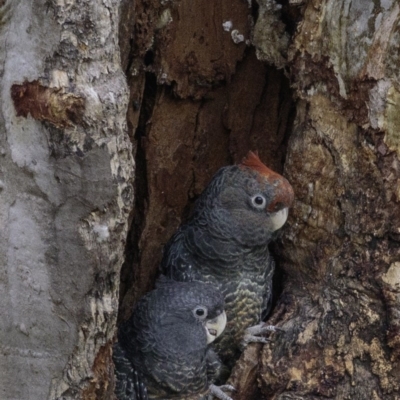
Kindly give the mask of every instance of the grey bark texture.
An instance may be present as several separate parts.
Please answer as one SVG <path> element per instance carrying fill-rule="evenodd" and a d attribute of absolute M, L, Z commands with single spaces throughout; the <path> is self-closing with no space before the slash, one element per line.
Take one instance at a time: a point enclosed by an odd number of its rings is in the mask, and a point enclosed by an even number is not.
<path fill-rule="evenodd" d="M 126 125 L 128 93 L 126 81 L 121 68 L 118 41 L 119 1 L 16 1 L 6 0 L 1 2 L 0 63 L 1 84 L 0 139 L 0 299 L 0 398 L 5 400 L 94 398 L 93 393 L 100 388 L 105 392 L 111 389 L 110 345 L 114 334 L 118 303 L 119 273 L 123 258 L 129 216 L 133 201 L 132 179 L 134 167 Z"/>

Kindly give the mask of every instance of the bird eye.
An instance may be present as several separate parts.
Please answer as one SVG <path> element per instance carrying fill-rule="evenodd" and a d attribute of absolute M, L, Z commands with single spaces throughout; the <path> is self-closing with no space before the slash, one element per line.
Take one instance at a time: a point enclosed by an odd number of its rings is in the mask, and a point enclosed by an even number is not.
<path fill-rule="evenodd" d="M 253 206 L 258 209 L 262 209 L 265 208 L 266 204 L 266 200 L 264 196 L 259 194 L 255 195 L 254 195 L 251 199 Z"/>
<path fill-rule="evenodd" d="M 207 309 L 205 307 L 199 306 L 195 308 L 193 312 L 196 318 L 203 319 L 207 317 Z"/>

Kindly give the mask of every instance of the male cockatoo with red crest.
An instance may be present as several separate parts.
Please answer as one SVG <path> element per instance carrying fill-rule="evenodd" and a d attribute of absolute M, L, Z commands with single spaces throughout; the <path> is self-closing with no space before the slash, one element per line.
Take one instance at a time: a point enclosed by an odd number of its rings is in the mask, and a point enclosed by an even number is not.
<path fill-rule="evenodd" d="M 274 262 L 269 252 L 268 245 L 276 231 L 284 225 L 288 216 L 288 210 L 294 199 L 293 189 L 286 179 L 263 164 L 256 153 L 250 151 L 240 164 L 221 168 L 215 175 L 196 202 L 190 219 L 182 225 L 165 246 L 161 269 L 169 278 L 180 281 L 199 281 L 213 284 L 224 294 L 228 324 L 225 332 L 216 345 L 219 354 L 226 365 L 231 365 L 236 359 L 243 344 L 250 341 L 265 341 L 265 337 L 255 336 L 266 331 L 269 327 L 259 323 L 266 317 L 272 297 L 272 281 L 274 270 Z"/>

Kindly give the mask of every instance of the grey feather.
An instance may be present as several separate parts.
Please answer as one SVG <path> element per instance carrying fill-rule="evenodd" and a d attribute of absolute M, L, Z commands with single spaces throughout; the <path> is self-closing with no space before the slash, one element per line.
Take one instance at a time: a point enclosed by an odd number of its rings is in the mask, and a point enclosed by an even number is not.
<path fill-rule="evenodd" d="M 194 395 L 198 396 L 206 393 L 218 370 L 218 358 L 207 344 L 207 336 L 204 322 L 214 319 L 222 314 L 224 307 L 223 297 L 215 288 L 210 285 L 198 282 L 177 282 L 161 279 L 154 290 L 141 299 L 134 310 L 131 318 L 120 327 L 118 333 L 118 342 L 114 348 L 114 361 L 116 368 L 116 393 L 118 400 L 146 400 L 138 397 L 128 397 L 127 393 L 133 392 L 138 396 L 134 381 L 134 372 L 141 372 L 139 381 L 146 386 L 149 399 L 176 399 Z M 207 310 L 205 319 L 195 316 L 194 311 L 200 306 Z"/>

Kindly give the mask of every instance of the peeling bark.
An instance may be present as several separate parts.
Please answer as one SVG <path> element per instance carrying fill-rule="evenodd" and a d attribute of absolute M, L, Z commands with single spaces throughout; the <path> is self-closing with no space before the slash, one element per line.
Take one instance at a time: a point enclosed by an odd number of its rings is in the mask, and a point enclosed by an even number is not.
<path fill-rule="evenodd" d="M 132 208 L 132 184 L 133 162 L 126 128 L 127 86 L 121 69 L 118 48 L 118 1 L 49 2 L 40 0 L 29 2 L 1 1 L 0 64 L 1 83 L 0 140 L 1 155 L 0 178 L 0 290 L 2 301 L 0 305 L 0 389 L 0 399 L 112 399 L 112 369 L 110 347 L 114 334 L 118 303 L 119 273 L 123 259 L 128 216 Z"/>
<path fill-rule="evenodd" d="M 63 128 L 74 125 L 81 124 L 85 106 L 83 98 L 71 93 L 63 93 L 61 88 L 48 88 L 41 85 L 37 80 L 33 82 L 25 82 L 21 85 L 15 84 L 11 86 L 11 97 L 13 101 L 16 112 L 16 116 L 22 116 L 26 118 L 29 114 L 36 120 L 49 122 L 58 128 Z"/>

